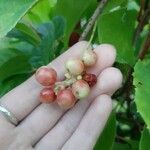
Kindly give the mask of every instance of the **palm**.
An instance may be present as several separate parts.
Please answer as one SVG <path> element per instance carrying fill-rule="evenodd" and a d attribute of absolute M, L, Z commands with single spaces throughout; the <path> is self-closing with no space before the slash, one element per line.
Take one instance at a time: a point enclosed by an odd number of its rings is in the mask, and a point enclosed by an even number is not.
<path fill-rule="evenodd" d="M 22 150 L 32 149 L 41 150 L 50 150 L 48 149 L 57 150 L 62 149 L 67 150 L 71 150 L 78 149 L 87 150 L 92 149 L 107 120 L 112 108 L 112 104 L 110 96 L 120 87 L 122 80 L 122 76 L 119 70 L 110 66 L 115 62 L 115 53 L 114 49 L 110 46 L 103 45 L 105 46 L 98 46 L 95 50 L 99 58 L 96 66 L 88 71 L 94 73 L 98 76 L 98 82 L 95 87 L 93 87 L 89 97 L 85 100 L 79 101 L 73 108 L 66 112 L 58 107 L 55 103 L 49 104 L 40 104 L 38 98 L 38 94 L 41 88 L 35 80 L 34 76 L 29 79 L 21 85 L 16 88 L 10 92 L 2 98 L 2 104 L 9 110 L 14 113 L 20 122 L 20 124 L 16 127 L 10 123 L 0 114 L 0 145 L 1 149 Z M 79 42 L 68 51 L 59 57 L 50 64 L 58 73 L 59 80 L 63 79 L 63 76 L 65 71 L 64 64 L 66 60 L 70 57 L 80 57 L 82 53 L 87 44 L 86 42 Z"/>

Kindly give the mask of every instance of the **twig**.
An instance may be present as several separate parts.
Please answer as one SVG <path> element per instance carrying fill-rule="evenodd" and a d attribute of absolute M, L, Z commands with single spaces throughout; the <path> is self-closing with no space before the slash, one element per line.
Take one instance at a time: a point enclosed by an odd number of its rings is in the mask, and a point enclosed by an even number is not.
<path fill-rule="evenodd" d="M 150 30 L 147 36 L 147 38 L 142 49 L 139 54 L 138 58 L 142 60 L 145 56 L 147 54 L 148 50 L 150 47 Z"/>
<path fill-rule="evenodd" d="M 101 1 L 94 12 L 87 25 L 85 28 L 85 29 L 82 34 L 79 40 L 80 41 L 85 40 L 88 34 L 96 21 L 98 17 L 101 13 L 104 7 L 107 2 L 107 0 L 101 0 Z"/>
<path fill-rule="evenodd" d="M 140 16 L 140 20 L 138 25 L 135 31 L 134 37 L 133 40 L 133 44 L 134 46 L 141 32 L 146 24 L 147 24 L 150 17 L 150 8 L 148 8 L 148 10 L 147 8 L 142 16 Z"/>
<path fill-rule="evenodd" d="M 143 15 L 145 4 L 145 0 L 140 0 L 140 6 L 141 4 L 140 10 L 138 14 L 137 20 L 140 22 L 141 20 L 142 15 Z"/>

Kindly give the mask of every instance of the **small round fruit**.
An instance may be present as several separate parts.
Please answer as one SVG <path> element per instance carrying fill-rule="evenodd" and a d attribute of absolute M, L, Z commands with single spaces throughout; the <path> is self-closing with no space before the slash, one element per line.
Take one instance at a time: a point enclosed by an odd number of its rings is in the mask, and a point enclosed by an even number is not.
<path fill-rule="evenodd" d="M 79 59 L 71 59 L 66 62 L 66 67 L 69 72 L 73 75 L 78 75 L 82 74 L 82 73 L 84 70 L 84 66 L 83 62 Z"/>
<path fill-rule="evenodd" d="M 74 83 L 73 83 L 72 87 L 72 91 L 74 95 L 77 99 L 81 99 L 85 98 L 89 95 L 90 91 L 90 88 L 87 82 L 83 80 L 79 80 L 77 81 Z"/>
<path fill-rule="evenodd" d="M 36 72 L 35 76 L 37 81 L 44 86 L 48 86 L 53 85 L 56 81 L 57 77 L 57 73 L 56 72 L 53 68 L 49 68 L 45 66 L 43 66 L 39 68 Z"/>
<path fill-rule="evenodd" d="M 71 46 L 78 42 L 78 41 L 80 37 L 79 33 L 75 32 L 72 32 L 69 39 L 69 46 Z"/>
<path fill-rule="evenodd" d="M 90 67 L 96 64 L 97 59 L 97 55 L 96 54 L 93 50 L 86 50 L 83 55 L 82 59 L 84 63 L 85 66 Z"/>
<path fill-rule="evenodd" d="M 53 102 L 56 98 L 56 96 L 52 88 L 44 88 L 40 93 L 40 101 L 44 103 L 49 103 Z"/>
<path fill-rule="evenodd" d="M 93 87 L 97 82 L 97 78 L 95 74 L 93 74 L 87 73 L 83 75 L 83 80 L 84 80 L 88 83 L 90 87 Z"/>
<path fill-rule="evenodd" d="M 62 90 L 58 93 L 57 98 L 56 100 L 58 104 L 61 108 L 65 109 L 65 110 L 70 108 L 74 106 L 76 101 L 75 97 L 72 92 L 71 89 L 65 89 L 63 90 Z"/>

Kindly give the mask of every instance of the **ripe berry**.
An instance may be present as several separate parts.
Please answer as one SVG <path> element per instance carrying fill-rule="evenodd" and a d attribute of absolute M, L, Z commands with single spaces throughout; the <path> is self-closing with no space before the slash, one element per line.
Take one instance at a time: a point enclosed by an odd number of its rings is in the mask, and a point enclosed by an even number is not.
<path fill-rule="evenodd" d="M 49 103 L 53 102 L 56 98 L 56 96 L 52 88 L 44 88 L 40 93 L 40 98 L 41 102 L 45 103 Z"/>
<path fill-rule="evenodd" d="M 92 50 L 86 50 L 83 55 L 82 59 L 83 61 L 85 66 L 90 67 L 96 64 L 97 57 L 96 53 Z"/>
<path fill-rule="evenodd" d="M 72 32 L 69 39 L 69 46 L 71 46 L 78 42 L 78 41 L 80 37 L 80 35 L 76 32 Z"/>
<path fill-rule="evenodd" d="M 37 81 L 44 86 L 48 86 L 53 85 L 56 81 L 57 77 L 57 73 L 56 72 L 53 68 L 49 68 L 45 66 L 43 66 L 39 68 L 36 72 L 35 76 Z"/>
<path fill-rule="evenodd" d="M 72 92 L 71 89 L 66 89 L 62 90 L 58 93 L 57 98 L 56 100 L 59 106 L 64 109 L 68 109 L 74 106 L 74 105 L 76 101 L 75 97 Z"/>
<path fill-rule="evenodd" d="M 66 67 L 69 72 L 73 75 L 80 75 L 84 70 L 84 66 L 83 62 L 79 59 L 71 59 L 66 62 Z"/>
<path fill-rule="evenodd" d="M 87 74 L 83 75 L 83 80 L 84 80 L 88 83 L 90 87 L 92 87 L 96 84 L 97 80 L 97 78 L 95 74 L 93 74 L 87 73 L 89 74 L 85 73 Z"/>
<path fill-rule="evenodd" d="M 74 83 L 73 83 L 72 87 L 72 91 L 74 95 L 77 99 L 81 99 L 85 98 L 89 95 L 90 91 L 90 88 L 87 82 L 83 80 L 79 80 L 77 81 Z"/>

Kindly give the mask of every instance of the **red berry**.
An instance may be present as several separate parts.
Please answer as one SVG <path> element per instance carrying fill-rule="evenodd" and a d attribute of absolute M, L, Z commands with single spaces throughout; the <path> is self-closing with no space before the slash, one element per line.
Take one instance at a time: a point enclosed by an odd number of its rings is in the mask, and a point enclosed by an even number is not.
<path fill-rule="evenodd" d="M 69 46 L 71 46 L 78 42 L 78 41 L 80 37 L 80 35 L 76 32 L 72 32 L 70 36 L 69 42 Z"/>
<path fill-rule="evenodd" d="M 45 66 L 43 66 L 39 68 L 36 72 L 35 76 L 37 81 L 44 86 L 48 86 L 53 85 L 56 81 L 57 77 L 57 73 L 56 72 L 53 68 L 49 68 Z"/>
<path fill-rule="evenodd" d="M 78 75 L 82 74 L 82 73 L 84 70 L 84 66 L 83 62 L 79 59 L 71 59 L 66 62 L 66 67 L 69 72 L 73 75 Z"/>
<path fill-rule="evenodd" d="M 86 50 L 83 55 L 82 59 L 84 63 L 85 66 L 90 67 L 96 64 L 97 59 L 97 55 L 96 54 L 93 50 Z"/>
<path fill-rule="evenodd" d="M 83 80 L 79 80 L 77 81 L 74 83 L 73 83 L 72 87 L 72 91 L 74 95 L 77 99 L 81 99 L 85 98 L 89 95 L 90 91 L 90 88 L 87 82 Z"/>
<path fill-rule="evenodd" d="M 44 88 L 40 93 L 40 98 L 41 102 L 45 103 L 49 103 L 53 102 L 56 98 L 56 96 L 52 88 Z"/>
<path fill-rule="evenodd" d="M 74 105 L 76 101 L 75 97 L 72 92 L 71 89 L 66 89 L 62 90 L 58 93 L 57 98 L 57 102 L 60 107 L 64 109 L 68 109 L 74 106 Z"/>
<path fill-rule="evenodd" d="M 95 74 L 89 74 L 91 73 L 87 74 L 87 73 L 83 76 L 83 80 L 84 80 L 88 83 L 90 87 L 93 87 L 97 82 L 97 78 Z"/>

